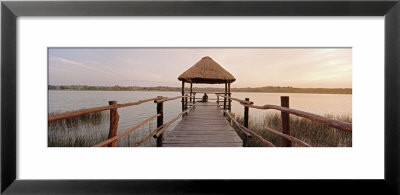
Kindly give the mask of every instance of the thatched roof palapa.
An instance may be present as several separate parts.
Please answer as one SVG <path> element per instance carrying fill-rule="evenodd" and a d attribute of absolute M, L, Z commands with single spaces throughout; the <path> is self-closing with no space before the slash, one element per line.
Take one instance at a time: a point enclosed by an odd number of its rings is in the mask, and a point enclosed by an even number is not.
<path fill-rule="evenodd" d="M 190 83 L 201 83 L 214 84 L 230 82 L 234 82 L 236 80 L 234 76 L 227 71 L 221 66 L 211 58 L 209 56 L 205 56 L 199 61 L 194 65 L 183 73 L 178 77 L 178 80 Z"/>

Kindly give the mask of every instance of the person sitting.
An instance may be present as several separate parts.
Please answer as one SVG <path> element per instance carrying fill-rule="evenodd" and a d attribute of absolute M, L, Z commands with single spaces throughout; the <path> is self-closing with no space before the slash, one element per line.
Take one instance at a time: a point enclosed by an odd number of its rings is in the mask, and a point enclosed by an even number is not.
<path fill-rule="evenodd" d="M 208 96 L 205 92 L 202 99 L 202 102 L 207 102 L 208 100 Z"/>

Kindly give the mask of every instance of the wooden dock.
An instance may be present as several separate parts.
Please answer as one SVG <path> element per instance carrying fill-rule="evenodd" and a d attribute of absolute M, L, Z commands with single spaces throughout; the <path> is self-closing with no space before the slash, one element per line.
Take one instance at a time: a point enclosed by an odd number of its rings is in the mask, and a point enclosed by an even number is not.
<path fill-rule="evenodd" d="M 262 106 L 256 105 L 247 98 L 243 100 L 231 97 L 226 94 L 215 93 L 217 102 L 224 102 L 219 106 L 213 102 L 204 103 L 202 102 L 197 102 L 193 105 L 188 105 L 188 97 L 190 102 L 196 99 L 195 95 L 189 96 L 190 95 L 171 97 L 167 97 L 159 96 L 134 102 L 119 104 L 115 101 L 109 101 L 109 106 L 103 106 L 79 110 L 55 115 L 49 115 L 48 122 L 52 122 L 80 116 L 87 114 L 109 110 L 110 112 L 110 126 L 108 139 L 93 146 L 96 147 L 116 147 L 116 141 L 143 126 L 153 120 L 157 118 L 157 128 L 153 130 L 150 134 L 134 145 L 135 148 L 146 142 L 152 138 L 156 138 L 156 146 L 179 147 L 248 147 L 248 138 L 256 139 L 260 146 L 275 147 L 275 145 L 253 130 L 248 129 L 249 108 L 265 110 L 271 109 L 281 111 L 282 131 L 277 130 L 267 127 L 262 127 L 264 131 L 275 135 L 281 137 L 283 144 L 279 145 L 281 147 L 291 147 L 293 143 L 301 147 L 312 147 L 311 145 L 295 137 L 291 136 L 289 114 L 294 115 L 343 131 L 352 133 L 352 123 L 336 120 L 299 110 L 289 108 L 289 96 L 281 96 L 281 106 L 267 104 Z M 138 105 L 149 102 L 155 102 L 158 113 L 135 125 L 122 133 L 117 134 L 117 130 L 119 118 L 118 109 L 126 107 Z M 174 100 L 182 99 L 182 112 L 168 122 L 164 122 L 163 102 Z M 244 116 L 243 124 L 235 119 L 230 112 L 231 105 L 230 100 L 239 102 L 244 108 Z M 174 129 L 168 135 L 163 136 L 169 126 L 182 117 L 183 118 Z M 228 120 L 244 135 L 242 141 L 228 121 Z M 224 112 L 226 117 L 222 116 Z"/>
<path fill-rule="evenodd" d="M 169 134 L 164 140 L 163 147 L 242 147 L 243 142 L 218 108 L 215 102 L 197 102 L 196 107 L 187 114 Z"/>

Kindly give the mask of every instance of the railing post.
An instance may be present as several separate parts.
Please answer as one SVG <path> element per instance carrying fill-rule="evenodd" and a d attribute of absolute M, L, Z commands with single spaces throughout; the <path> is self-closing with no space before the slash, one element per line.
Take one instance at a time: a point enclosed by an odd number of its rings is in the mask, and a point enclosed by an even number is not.
<path fill-rule="evenodd" d="M 229 82 L 228 85 L 228 97 L 231 97 L 231 93 L 230 89 L 231 87 L 231 82 Z M 233 100 L 229 99 L 228 102 L 228 109 L 230 113 L 231 111 L 231 101 Z"/>
<path fill-rule="evenodd" d="M 185 97 L 185 110 L 189 109 L 188 108 L 188 97 Z M 187 114 L 188 113 L 184 114 L 187 115 Z"/>
<path fill-rule="evenodd" d="M 190 86 L 190 102 L 192 102 L 192 93 L 193 95 L 192 90 L 192 85 L 193 83 L 191 81 Z"/>
<path fill-rule="evenodd" d="M 226 108 L 227 103 L 226 105 L 227 97 L 226 99 L 227 95 L 227 82 L 225 82 L 225 86 L 224 99 L 224 107 L 223 107 L 225 112 Z M 224 111 L 224 117 L 226 115 Z"/>
<path fill-rule="evenodd" d="M 226 99 L 228 98 L 224 97 L 224 106 L 223 106 L 224 112 L 226 110 Z M 225 112 L 224 113 L 224 117 L 226 115 Z"/>
<path fill-rule="evenodd" d="M 289 113 L 281 111 L 282 125 L 282 133 L 289 135 L 291 135 L 290 128 L 290 122 Z M 289 96 L 281 96 L 281 106 L 289 108 Z M 282 138 L 283 140 L 283 147 L 290 147 L 292 146 L 292 142 L 291 141 L 286 139 L 287 138 Z"/>
<path fill-rule="evenodd" d="M 157 103 L 157 114 L 159 114 L 161 115 L 157 117 L 157 128 L 163 125 L 163 102 L 159 102 L 161 103 Z M 157 137 L 157 147 L 161 147 L 163 144 L 163 134 L 161 134 L 161 135 Z M 161 97 L 163 96 L 159 96 L 157 97 Z"/>
<path fill-rule="evenodd" d="M 117 108 L 113 109 L 110 109 L 110 126 L 109 130 L 108 139 L 110 139 L 116 136 L 117 135 L 117 131 L 119 119 L 119 115 L 117 109 Z M 113 142 L 107 145 L 109 147 L 115 147 L 116 145 L 116 141 Z M 117 101 L 109 101 L 109 105 L 117 105 Z"/>
<path fill-rule="evenodd" d="M 183 97 L 185 93 L 184 90 L 184 86 L 185 84 L 184 83 L 186 82 L 182 81 L 182 89 L 181 93 Z M 182 96 L 181 100 L 182 106 L 182 113 L 184 110 L 184 99 Z"/>
<path fill-rule="evenodd" d="M 245 106 L 244 107 L 244 127 L 248 128 L 248 124 L 249 112 L 249 107 Z M 247 145 L 248 139 L 247 141 L 248 137 L 245 135 L 244 139 L 243 140 L 243 146 L 246 147 Z M 246 101 L 249 101 L 249 98 L 245 98 Z"/>
<path fill-rule="evenodd" d="M 219 97 L 217 93 L 217 104 L 219 107 Z"/>
<path fill-rule="evenodd" d="M 248 127 L 248 121 L 249 111 L 249 107 L 245 106 L 244 109 L 244 125 L 247 129 Z M 249 98 L 245 98 L 246 101 L 249 101 Z"/>

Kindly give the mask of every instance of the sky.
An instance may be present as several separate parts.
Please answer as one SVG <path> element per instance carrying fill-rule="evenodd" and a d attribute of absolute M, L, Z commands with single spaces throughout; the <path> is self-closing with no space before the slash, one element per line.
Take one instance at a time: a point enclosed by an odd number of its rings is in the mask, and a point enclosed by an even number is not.
<path fill-rule="evenodd" d="M 209 56 L 234 76 L 237 80 L 232 83 L 231 87 L 287 86 L 305 88 L 352 88 L 352 48 L 49 48 L 48 64 L 49 78 L 49 85 L 62 85 L 123 86 L 167 86 L 176 87 L 181 86 L 178 76 L 199 61 L 203 56 Z M 198 84 L 193 87 L 210 87 L 211 85 Z M 220 84 L 211 87 L 224 87 Z"/>

